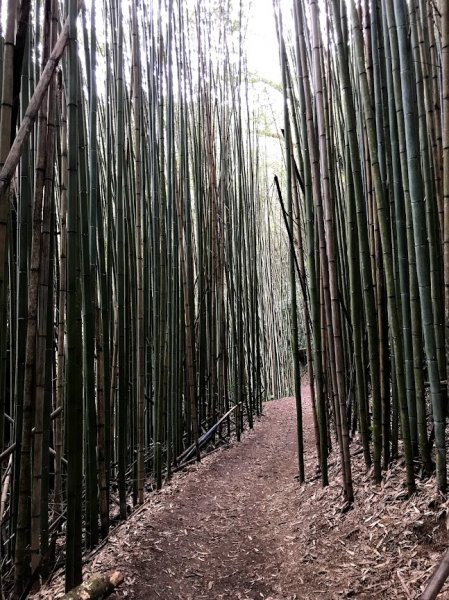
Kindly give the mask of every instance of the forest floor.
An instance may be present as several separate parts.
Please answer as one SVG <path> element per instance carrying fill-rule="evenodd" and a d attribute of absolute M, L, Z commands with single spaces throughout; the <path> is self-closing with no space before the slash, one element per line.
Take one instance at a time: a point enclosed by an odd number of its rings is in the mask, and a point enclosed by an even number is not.
<path fill-rule="evenodd" d="M 403 483 L 403 468 L 397 464 L 388 471 L 381 486 L 376 487 L 364 468 L 358 445 L 353 441 L 355 502 L 353 509 L 345 513 L 339 466 L 335 451 L 330 460 L 330 486 L 324 489 L 315 475 L 316 459 L 309 387 L 303 386 L 305 441 L 306 485 L 297 482 L 296 431 L 294 399 L 286 398 L 264 404 L 264 413 L 253 430 L 244 434 L 241 441 L 208 456 L 201 462 L 176 475 L 161 492 L 151 494 L 147 503 L 132 515 L 127 522 L 112 532 L 107 543 L 85 564 L 85 574 L 116 569 L 124 573 L 125 581 L 111 598 L 141 600 L 261 599 L 270 600 L 417 598 L 449 540 L 446 521 L 449 504 L 436 494 L 434 480 L 419 483 L 419 492 L 407 501 Z M 34 598 L 58 598 L 61 594 L 61 577 L 56 577 L 50 586 L 42 589 Z M 449 599 L 449 591 L 443 591 L 438 598 Z"/>

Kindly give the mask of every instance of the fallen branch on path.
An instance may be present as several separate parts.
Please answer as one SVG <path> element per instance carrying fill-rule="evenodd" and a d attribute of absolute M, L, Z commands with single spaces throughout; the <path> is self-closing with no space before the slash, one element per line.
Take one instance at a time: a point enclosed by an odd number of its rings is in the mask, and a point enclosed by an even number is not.
<path fill-rule="evenodd" d="M 119 585 L 124 581 L 124 577 L 119 571 L 115 571 L 105 574 L 96 574 L 89 578 L 86 582 L 75 588 L 63 596 L 61 600 L 100 600 L 109 596 L 115 589 Z"/>

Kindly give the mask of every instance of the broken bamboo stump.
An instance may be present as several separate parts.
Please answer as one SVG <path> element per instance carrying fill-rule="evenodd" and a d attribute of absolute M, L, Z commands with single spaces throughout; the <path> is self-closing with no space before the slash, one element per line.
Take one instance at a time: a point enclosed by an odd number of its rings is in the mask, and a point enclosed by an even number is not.
<path fill-rule="evenodd" d="M 124 576 L 119 571 L 114 571 L 107 573 L 94 575 L 85 582 L 64 595 L 60 600 L 101 600 L 109 596 L 124 580 Z"/>

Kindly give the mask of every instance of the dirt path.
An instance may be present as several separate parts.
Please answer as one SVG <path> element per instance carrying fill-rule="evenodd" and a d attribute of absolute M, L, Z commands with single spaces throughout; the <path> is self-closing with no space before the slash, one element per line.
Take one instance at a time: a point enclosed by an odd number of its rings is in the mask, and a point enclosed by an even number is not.
<path fill-rule="evenodd" d="M 86 573 L 116 568 L 124 572 L 127 580 L 112 598 L 180 600 L 229 599 L 303 600 L 349 598 L 372 599 L 417 598 L 422 585 L 448 543 L 446 526 L 447 504 L 434 493 L 434 481 L 419 484 L 419 494 L 408 502 L 405 498 L 401 466 L 388 472 L 381 487 L 375 487 L 365 470 L 356 442 L 352 444 L 356 498 L 355 508 L 344 514 L 340 510 L 344 503 L 341 492 L 338 461 L 331 457 L 330 486 L 323 490 L 314 475 L 316 461 L 309 391 L 306 385 L 303 389 L 306 476 L 313 481 L 300 486 L 295 477 L 297 473 L 294 400 L 290 398 L 267 403 L 254 431 L 243 434 L 242 441 L 205 458 L 201 464 L 179 474 L 111 536 L 107 544 L 86 567 Z M 49 589 L 43 590 L 36 598 L 59 598 L 57 579 Z M 448 592 L 438 598 L 449 598 Z"/>
<path fill-rule="evenodd" d="M 285 555 L 294 542 L 290 518 L 291 487 L 296 485 L 296 450 L 294 404 L 292 399 L 284 399 L 266 405 L 264 417 L 259 421 L 254 432 L 245 434 L 242 442 L 205 460 L 196 473 L 186 477 L 174 487 L 172 499 L 147 521 L 143 537 L 139 526 L 137 538 L 129 540 L 130 546 L 126 556 L 118 557 L 117 563 L 133 580 L 128 589 L 129 596 L 136 600 L 144 600 L 153 598 L 195 600 L 217 598 L 288 598 L 282 592 L 283 566 Z"/>

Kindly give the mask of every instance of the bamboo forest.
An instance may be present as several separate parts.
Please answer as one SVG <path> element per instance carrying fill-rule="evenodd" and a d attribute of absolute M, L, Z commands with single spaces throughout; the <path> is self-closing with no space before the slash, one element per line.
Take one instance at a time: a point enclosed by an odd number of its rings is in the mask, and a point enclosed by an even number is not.
<path fill-rule="evenodd" d="M 0 0 L 0 598 L 7 600 L 124 598 L 176 600 L 227 599 L 449 598 L 449 499 L 447 495 L 449 335 L 449 1 L 441 0 Z"/>

